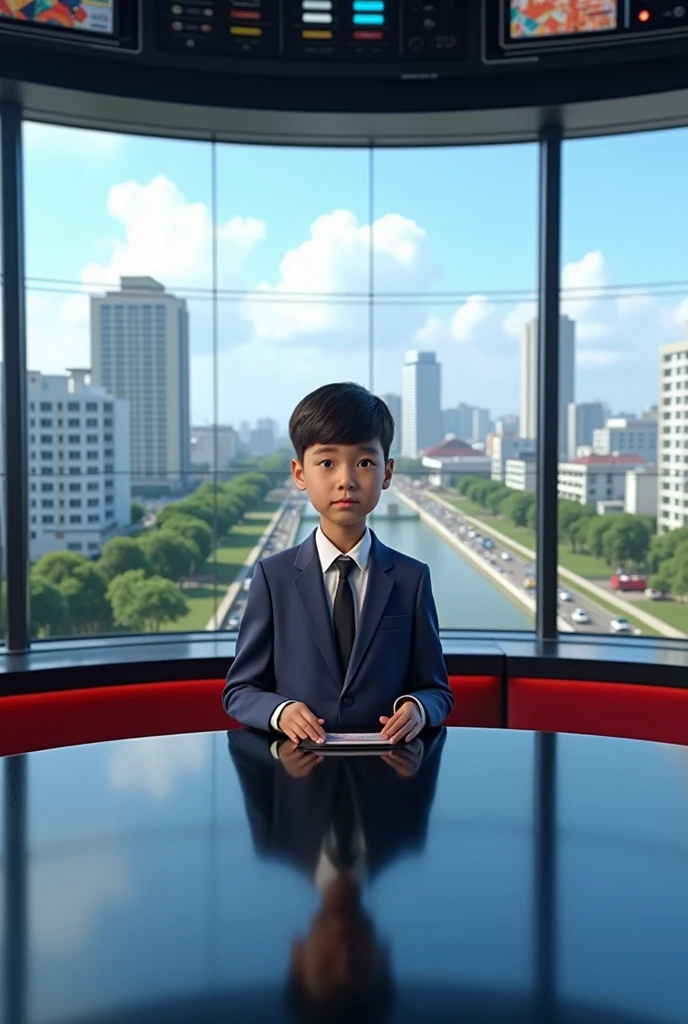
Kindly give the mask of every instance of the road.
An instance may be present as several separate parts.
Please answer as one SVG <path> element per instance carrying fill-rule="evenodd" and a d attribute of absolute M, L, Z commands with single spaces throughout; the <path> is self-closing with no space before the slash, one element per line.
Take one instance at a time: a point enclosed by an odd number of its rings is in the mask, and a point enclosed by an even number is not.
<path fill-rule="evenodd" d="M 426 512 L 438 519 L 460 542 L 480 556 L 496 571 L 532 597 L 536 598 L 536 591 L 526 589 L 526 580 L 535 576 L 535 565 L 502 546 L 487 534 L 480 534 L 474 525 L 466 520 L 458 510 L 451 511 L 434 497 L 431 491 L 421 489 L 402 479 L 396 478 L 395 483 L 396 488 L 410 497 Z M 558 610 L 560 616 L 568 622 L 576 633 L 591 635 L 612 634 L 611 624 L 618 614 L 610 612 L 599 605 L 592 598 L 578 592 L 567 582 L 560 582 Z M 572 615 L 577 608 L 587 613 L 590 621 L 586 624 L 573 622 Z M 493 543 L 493 547 L 484 547 L 484 540 Z M 567 594 L 569 599 L 563 599 L 562 594 Z M 629 630 L 636 635 L 641 631 Z"/>

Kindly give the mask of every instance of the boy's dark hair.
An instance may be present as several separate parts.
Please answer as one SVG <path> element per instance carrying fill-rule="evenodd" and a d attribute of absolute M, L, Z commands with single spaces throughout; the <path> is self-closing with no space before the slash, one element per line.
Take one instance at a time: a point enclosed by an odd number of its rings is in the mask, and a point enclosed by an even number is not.
<path fill-rule="evenodd" d="M 298 459 L 302 464 L 305 450 L 316 444 L 360 444 L 373 440 L 380 440 L 386 462 L 394 436 L 394 418 L 385 402 L 362 386 L 351 382 L 344 382 L 325 385 L 313 391 L 300 401 L 292 413 L 289 423 L 289 435 Z"/>
<path fill-rule="evenodd" d="M 348 989 L 339 990 L 319 999 L 309 995 L 304 988 L 298 975 L 293 972 L 289 976 L 286 994 L 286 1007 L 289 1018 L 294 1024 L 386 1024 L 394 1007 L 394 989 L 388 952 L 384 951 L 380 973 L 371 987 L 363 990 L 354 986 Z"/>

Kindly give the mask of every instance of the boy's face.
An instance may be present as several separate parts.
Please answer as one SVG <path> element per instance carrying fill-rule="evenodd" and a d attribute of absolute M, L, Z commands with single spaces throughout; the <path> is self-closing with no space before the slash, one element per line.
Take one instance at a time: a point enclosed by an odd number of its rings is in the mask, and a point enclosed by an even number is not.
<path fill-rule="evenodd" d="M 303 464 L 296 459 L 292 460 L 292 473 L 295 484 L 301 491 L 307 491 L 310 501 L 321 516 L 340 526 L 352 526 L 361 521 L 377 506 L 382 490 L 389 488 L 392 478 L 395 460 L 389 459 L 385 462 L 382 446 L 379 440 L 372 440 L 360 445 L 313 445 L 304 451 Z"/>

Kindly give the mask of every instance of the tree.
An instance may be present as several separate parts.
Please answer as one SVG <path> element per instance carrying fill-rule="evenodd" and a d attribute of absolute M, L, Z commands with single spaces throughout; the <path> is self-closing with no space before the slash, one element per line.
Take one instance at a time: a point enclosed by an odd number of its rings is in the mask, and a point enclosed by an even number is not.
<path fill-rule="evenodd" d="M 89 563 L 86 556 L 70 552 L 52 552 L 42 556 L 35 564 L 32 569 L 32 575 L 39 576 L 59 587 L 63 580 L 71 576 L 78 567 Z"/>
<path fill-rule="evenodd" d="M 193 516 L 207 523 L 207 525 L 212 526 L 213 520 L 213 511 L 211 507 L 201 501 L 195 500 L 195 492 L 192 496 L 179 502 L 169 503 L 156 518 L 156 526 L 163 527 L 166 521 L 174 516 L 181 515 Z"/>
<path fill-rule="evenodd" d="M 658 571 L 663 563 L 671 561 L 674 557 L 678 549 L 684 542 L 688 541 L 688 527 L 683 527 L 658 536 L 653 536 L 649 560 L 649 566 L 652 571 Z"/>
<path fill-rule="evenodd" d="M 194 566 L 199 564 L 201 560 L 201 553 L 198 547 L 194 542 L 179 534 L 166 528 L 145 533 L 138 541 L 148 559 L 155 574 L 176 581 L 191 574 Z"/>
<path fill-rule="evenodd" d="M 461 495 L 466 496 L 469 488 L 475 478 L 467 475 L 461 477 L 456 484 L 456 489 Z"/>
<path fill-rule="evenodd" d="M 68 632 L 68 620 L 66 604 L 59 588 L 48 580 L 32 574 L 30 580 L 30 597 L 31 635 L 37 637 L 63 635 Z"/>
<path fill-rule="evenodd" d="M 131 522 L 136 525 L 141 522 L 146 514 L 146 508 L 143 504 L 133 501 L 135 502 L 131 502 L 130 508 Z"/>
<path fill-rule="evenodd" d="M 682 604 L 683 604 L 685 596 L 688 592 L 688 544 L 680 546 L 673 563 L 673 568 L 671 578 L 672 592 L 678 595 Z"/>
<path fill-rule="evenodd" d="M 497 515 L 499 513 L 502 502 L 511 495 L 512 491 L 511 489 L 504 486 L 499 486 L 491 491 L 486 498 L 488 508 L 493 515 Z"/>
<path fill-rule="evenodd" d="M 653 589 L 660 591 L 665 594 L 672 592 L 672 576 L 669 567 L 670 563 L 666 563 L 660 571 L 650 576 L 648 582 L 648 586 Z"/>
<path fill-rule="evenodd" d="M 586 544 L 589 551 L 592 555 L 598 558 L 604 558 L 604 537 L 613 524 L 614 520 L 613 516 L 598 516 L 591 516 L 586 523 Z"/>
<path fill-rule="evenodd" d="M 527 528 L 535 532 L 537 528 L 537 507 L 536 502 L 534 499 L 527 508 L 526 517 L 526 524 Z"/>
<path fill-rule="evenodd" d="M 207 524 L 197 518 L 183 515 L 169 517 L 165 524 L 165 529 L 178 534 L 194 542 L 200 551 L 202 561 L 206 561 L 212 552 L 212 530 Z"/>
<path fill-rule="evenodd" d="M 106 631 L 111 628 L 112 622 L 111 608 L 107 598 L 107 581 L 103 573 L 92 563 L 86 560 L 85 564 L 76 567 L 72 575 L 64 578 L 58 587 L 65 602 L 70 632 L 93 634 Z"/>
<path fill-rule="evenodd" d="M 612 525 L 605 535 L 603 544 L 605 561 L 611 566 L 633 567 L 638 568 L 644 565 L 649 551 L 651 540 L 650 531 L 645 521 L 633 515 L 615 516 Z"/>
<path fill-rule="evenodd" d="M 589 518 L 595 514 L 590 507 L 570 500 L 563 499 L 558 501 L 558 524 L 559 538 L 568 542 L 574 551 L 576 544 L 583 536 L 580 524 L 580 520 Z"/>
<path fill-rule="evenodd" d="M 150 575 L 152 570 L 149 562 L 140 544 L 137 540 L 127 537 L 116 537 L 104 544 L 98 566 L 108 581 L 128 571 L 139 569 L 143 570 L 145 575 Z"/>
<path fill-rule="evenodd" d="M 501 510 L 502 514 L 511 519 L 516 526 L 526 526 L 527 522 L 529 508 L 535 504 L 535 496 L 528 492 L 514 491 L 509 497 L 504 500 L 501 506 Z"/>
<path fill-rule="evenodd" d="M 119 625 L 137 632 L 158 632 L 164 623 L 173 622 L 188 613 L 188 605 L 179 587 L 169 580 L 156 576 L 146 578 L 141 570 L 133 570 L 112 581 L 107 592 L 112 606 L 115 620 Z"/>

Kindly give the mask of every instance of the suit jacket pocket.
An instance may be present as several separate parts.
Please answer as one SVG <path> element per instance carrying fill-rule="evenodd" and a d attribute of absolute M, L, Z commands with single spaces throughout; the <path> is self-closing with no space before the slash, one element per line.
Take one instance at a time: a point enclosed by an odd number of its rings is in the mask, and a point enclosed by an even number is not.
<path fill-rule="evenodd" d="M 412 623 L 412 614 L 407 614 L 382 616 L 378 626 L 378 631 L 409 630 Z"/>

